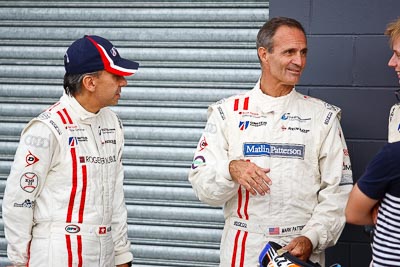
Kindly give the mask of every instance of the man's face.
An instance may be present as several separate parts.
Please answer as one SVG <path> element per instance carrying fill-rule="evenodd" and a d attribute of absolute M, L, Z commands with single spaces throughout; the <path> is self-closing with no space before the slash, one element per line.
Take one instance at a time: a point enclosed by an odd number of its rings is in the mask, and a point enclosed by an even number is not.
<path fill-rule="evenodd" d="M 280 26 L 277 30 L 273 38 L 273 49 L 271 53 L 267 51 L 266 55 L 267 59 L 267 69 L 269 69 L 269 74 L 275 81 L 278 84 L 293 86 L 298 83 L 302 72 L 306 64 L 307 44 L 306 38 L 303 32 L 298 29 L 286 26 Z"/>
<path fill-rule="evenodd" d="M 121 88 L 127 85 L 127 81 L 126 81 L 125 77 L 116 75 L 105 71 L 101 71 L 99 76 L 96 79 L 96 89 L 95 94 L 96 100 L 99 104 L 100 108 L 108 106 L 117 105 L 120 97 L 121 92 Z"/>
<path fill-rule="evenodd" d="M 398 37 L 393 41 L 392 46 L 393 54 L 388 63 L 388 66 L 393 67 L 396 72 L 400 83 L 400 37 Z"/>

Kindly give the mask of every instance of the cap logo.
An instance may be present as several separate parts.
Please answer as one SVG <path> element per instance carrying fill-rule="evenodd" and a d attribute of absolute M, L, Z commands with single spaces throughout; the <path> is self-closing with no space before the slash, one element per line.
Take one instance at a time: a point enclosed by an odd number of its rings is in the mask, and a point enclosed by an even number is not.
<path fill-rule="evenodd" d="M 90 40 L 97 49 L 100 55 L 104 65 L 105 70 L 115 74 L 124 76 L 134 74 L 136 71 L 136 69 L 127 69 L 123 67 L 121 67 L 115 64 L 113 60 L 107 52 L 107 50 L 93 39 L 89 36 L 85 37 Z M 110 51 L 115 50 L 116 54 L 118 52 L 117 51 L 114 46 Z"/>
<path fill-rule="evenodd" d="M 114 58 L 117 54 L 117 51 L 115 47 L 112 47 L 110 51 L 113 57 L 114 55 Z"/>

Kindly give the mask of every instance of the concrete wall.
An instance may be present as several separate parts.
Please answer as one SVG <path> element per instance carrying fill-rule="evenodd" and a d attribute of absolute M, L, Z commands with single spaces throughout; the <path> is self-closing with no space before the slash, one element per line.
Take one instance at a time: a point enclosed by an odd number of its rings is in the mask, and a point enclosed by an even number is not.
<path fill-rule="evenodd" d="M 397 78 L 394 71 L 386 65 L 391 55 L 387 37 L 383 35 L 386 25 L 399 16 L 400 0 L 338 0 L 334 1 L 300 0 L 270 0 L 270 18 L 278 16 L 285 16 L 294 18 L 300 21 L 304 26 L 308 36 L 309 52 L 307 66 L 298 89 L 312 96 L 320 98 L 342 108 L 342 124 L 349 148 L 355 182 L 360 177 L 369 161 L 387 140 L 387 124 L 390 107 L 397 101 L 393 91 L 399 87 Z M 327 263 L 339 262 L 344 266 L 356 267 L 361 266 L 367 266 L 371 258 L 371 252 L 368 238 L 364 231 L 364 227 L 347 225 L 338 243 L 335 247 L 328 249 Z"/>

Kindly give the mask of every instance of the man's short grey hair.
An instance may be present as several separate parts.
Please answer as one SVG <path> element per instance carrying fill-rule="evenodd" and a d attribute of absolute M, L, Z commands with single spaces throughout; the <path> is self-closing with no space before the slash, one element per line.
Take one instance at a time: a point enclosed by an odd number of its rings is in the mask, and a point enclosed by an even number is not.
<path fill-rule="evenodd" d="M 263 47 L 266 48 L 269 53 L 272 53 L 273 51 L 274 46 L 273 42 L 273 38 L 278 28 L 282 26 L 287 26 L 291 28 L 295 28 L 300 30 L 301 31 L 306 35 L 305 31 L 301 23 L 294 19 L 285 17 L 276 17 L 267 21 L 260 29 L 258 33 L 256 42 L 257 48 Z"/>
<path fill-rule="evenodd" d="M 78 93 L 80 93 L 82 88 L 82 81 L 84 77 L 90 75 L 94 76 L 98 76 L 100 71 L 96 71 L 96 72 L 80 74 L 73 74 L 65 73 L 64 78 L 63 87 L 64 85 L 64 90 L 67 95 L 74 96 Z"/>

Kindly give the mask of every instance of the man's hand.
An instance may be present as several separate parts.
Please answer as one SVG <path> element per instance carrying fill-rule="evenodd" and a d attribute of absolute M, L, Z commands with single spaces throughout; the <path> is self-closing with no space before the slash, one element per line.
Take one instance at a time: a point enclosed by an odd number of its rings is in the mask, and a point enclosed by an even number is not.
<path fill-rule="evenodd" d="M 252 195 L 257 195 L 257 193 L 261 195 L 266 195 L 264 194 L 271 192 L 269 187 L 272 183 L 269 177 L 265 174 L 271 170 L 268 168 L 261 168 L 255 164 L 251 162 L 242 160 L 232 160 L 229 164 L 229 171 L 233 180 L 239 184 L 244 186 Z"/>
<path fill-rule="evenodd" d="M 116 265 L 116 267 L 130 267 L 131 266 L 131 262 L 127 263 L 121 264 L 120 265 Z"/>
<path fill-rule="evenodd" d="M 305 261 L 309 260 L 309 258 L 312 252 L 313 248 L 311 241 L 306 237 L 304 236 L 299 236 L 292 240 L 289 244 L 282 248 L 286 250 L 290 253 L 290 254 L 298 258 L 303 261 Z"/>

